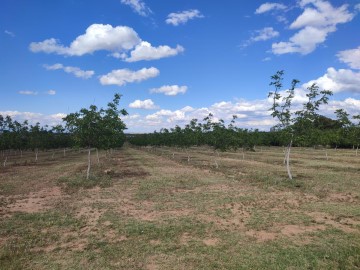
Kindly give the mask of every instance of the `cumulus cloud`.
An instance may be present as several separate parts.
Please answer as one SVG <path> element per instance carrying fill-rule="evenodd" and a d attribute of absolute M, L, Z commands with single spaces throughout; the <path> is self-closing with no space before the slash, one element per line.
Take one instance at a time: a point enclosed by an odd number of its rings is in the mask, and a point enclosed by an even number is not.
<path fill-rule="evenodd" d="M 165 46 L 154 47 L 148 42 L 144 41 L 137 45 L 133 51 L 131 51 L 130 56 L 125 59 L 125 61 L 130 62 L 134 62 L 144 60 L 153 60 L 167 57 L 174 56 L 184 51 L 183 47 L 179 45 L 178 44 L 176 48 L 172 48 L 170 47 L 165 45 Z"/>
<path fill-rule="evenodd" d="M 268 108 L 271 106 L 271 102 L 267 100 L 257 100 L 251 101 L 242 100 L 235 102 L 227 101 L 222 101 L 214 104 L 209 107 L 194 108 L 187 106 L 177 110 L 167 110 L 163 109 L 139 119 L 135 122 L 131 122 L 133 129 L 141 122 L 142 128 L 150 130 L 156 128 L 159 130 L 162 128 L 171 128 L 177 125 L 183 126 L 188 123 L 193 119 L 197 119 L 200 121 L 206 117 L 211 113 L 214 114 L 213 121 L 218 121 L 222 119 L 228 122 L 232 119 L 233 115 L 237 115 L 239 126 L 246 128 L 259 128 L 263 130 L 267 130 L 271 127 L 276 124 L 275 120 L 271 118 Z"/>
<path fill-rule="evenodd" d="M 247 100 L 243 99 L 232 101 L 223 101 L 217 102 L 207 107 L 195 108 L 189 106 L 179 109 L 174 110 L 162 109 L 147 115 L 138 117 L 127 122 L 131 131 L 145 132 L 150 132 L 164 128 L 172 128 L 176 125 L 183 126 L 187 124 L 194 118 L 200 121 L 210 113 L 214 114 L 213 121 L 217 121 L 222 118 L 228 124 L 234 115 L 238 115 L 237 126 L 243 128 L 257 128 L 261 130 L 268 130 L 272 127 L 277 124 L 277 120 L 272 117 L 269 109 L 273 103 L 270 97 L 258 100 Z M 329 68 L 324 75 L 314 80 L 307 82 L 295 89 L 294 98 L 292 104 L 292 112 L 303 109 L 303 104 L 308 101 L 308 92 L 307 87 L 311 86 L 313 83 L 317 83 L 321 90 L 331 90 L 336 93 L 346 92 L 360 93 L 360 74 L 348 69 L 339 69 Z M 350 115 L 356 115 L 360 113 L 360 100 L 353 98 L 347 98 L 343 100 L 334 100 L 331 98 L 328 104 L 320 107 L 319 113 L 327 117 L 335 118 L 334 111 L 340 108 L 345 108 Z M 285 95 L 285 88 L 280 94 Z"/>
<path fill-rule="evenodd" d="M 129 104 L 130 109 L 131 108 L 140 109 L 145 109 L 149 110 L 154 109 L 158 109 L 158 108 L 151 99 L 147 99 L 145 100 L 136 100 L 133 102 Z"/>
<path fill-rule="evenodd" d="M 256 9 L 255 14 L 260 14 L 268 12 L 272 10 L 283 10 L 287 8 L 286 6 L 280 3 L 272 3 L 268 2 L 258 6 L 260 7 Z"/>
<path fill-rule="evenodd" d="M 354 69 L 360 69 L 360 45 L 358 48 L 354 49 L 347 50 L 341 51 L 337 54 L 337 56 L 340 61 L 345 63 Z"/>
<path fill-rule="evenodd" d="M 195 9 L 191 9 L 193 10 L 189 10 L 176 13 L 170 13 L 167 17 L 166 22 L 167 24 L 171 24 L 175 26 L 179 26 L 178 25 L 187 23 L 187 21 L 197 18 L 202 18 L 204 17 L 199 10 Z"/>
<path fill-rule="evenodd" d="M 154 60 L 166 57 L 174 56 L 184 51 L 184 47 L 177 45 L 175 49 L 165 45 L 154 47 L 148 42 L 142 41 L 136 32 L 132 28 L 125 26 L 118 26 L 114 27 L 108 24 L 92 24 L 87 28 L 86 33 L 77 37 L 68 47 L 63 45 L 57 40 L 52 38 L 39 42 L 33 42 L 29 45 L 29 49 L 33 52 L 55 53 L 60 55 L 73 56 L 80 56 L 102 50 L 109 51 L 111 56 L 130 62 L 134 62 L 142 60 Z M 69 66 L 68 70 L 72 73 L 77 73 L 81 70 L 74 70 L 70 71 Z M 130 50 L 130 56 L 127 55 Z M 87 72 L 88 76 L 91 73 Z"/>
<path fill-rule="evenodd" d="M 34 91 L 27 90 L 24 90 L 17 92 L 22 95 L 38 95 L 38 92 Z"/>
<path fill-rule="evenodd" d="M 49 90 L 45 93 L 48 95 L 56 95 L 56 91 L 54 90 Z"/>
<path fill-rule="evenodd" d="M 59 63 L 52 65 L 44 65 L 44 68 L 48 70 L 62 70 L 66 72 L 74 75 L 79 78 L 86 79 L 88 79 L 92 77 L 95 73 L 95 72 L 91 70 L 86 71 L 79 69 L 81 68 L 69 66 L 65 66 Z"/>
<path fill-rule="evenodd" d="M 281 42 L 272 44 L 272 52 L 275 54 L 298 53 L 305 55 L 314 51 L 318 45 L 325 42 L 329 34 L 336 31 L 336 26 L 353 20 L 354 14 L 348 11 L 348 5 L 343 5 L 339 7 L 333 7 L 328 1 L 318 0 L 299 0 L 299 6 L 304 10 L 302 14 L 296 18 L 296 20 L 291 24 L 289 28 L 294 30 L 301 29 L 286 42 Z"/>
<path fill-rule="evenodd" d="M 173 111 L 169 110 L 161 110 L 153 114 L 148 115 L 144 118 L 149 121 L 152 123 L 162 122 L 165 118 L 167 123 L 175 123 L 181 121 L 189 120 L 186 114 L 188 107 L 185 107 L 185 108 L 178 110 Z"/>
<path fill-rule="evenodd" d="M 158 88 L 154 88 L 149 91 L 152 93 L 162 93 L 169 96 L 174 96 L 181 93 L 182 94 L 186 93 L 186 92 L 188 88 L 187 86 L 169 85 L 165 85 L 163 86 Z"/>
<path fill-rule="evenodd" d="M 121 3 L 130 6 L 133 10 L 133 11 L 140 15 L 145 17 L 151 14 L 152 12 L 150 8 L 146 5 L 144 1 L 140 0 L 121 0 Z"/>
<path fill-rule="evenodd" d="M 277 124 L 277 120 L 272 117 L 269 110 L 272 101 L 269 99 L 264 99 L 260 100 L 249 100 L 227 101 L 223 101 L 212 104 L 209 107 L 195 108 L 188 106 L 175 110 L 170 110 L 162 109 L 150 114 L 143 116 L 138 116 L 133 119 L 124 119 L 129 128 L 130 132 L 150 132 L 164 128 L 172 128 L 177 125 L 184 126 L 189 123 L 192 119 L 197 119 L 200 121 L 206 117 L 209 113 L 213 113 L 213 122 L 223 119 L 227 125 L 231 120 L 233 115 L 237 115 L 239 119 L 235 122 L 238 127 L 252 129 L 256 128 L 260 130 L 268 130 L 272 127 Z M 328 104 L 320 107 L 319 113 L 331 118 L 335 117 L 334 112 L 336 109 L 343 108 L 351 115 L 355 115 L 360 113 L 360 100 L 352 98 L 348 98 L 344 100 L 330 100 Z M 296 90 L 293 105 L 293 111 L 300 110 L 307 99 L 306 95 L 307 91 L 302 87 Z"/>
<path fill-rule="evenodd" d="M 128 69 L 124 69 L 114 70 L 109 73 L 105 75 L 100 76 L 100 83 L 103 85 L 115 85 L 122 86 L 126 84 L 126 83 L 139 82 L 158 76 L 161 72 L 159 70 L 153 67 L 149 68 L 144 68 L 137 71 L 133 71 Z"/>
<path fill-rule="evenodd" d="M 103 50 L 118 52 L 129 50 L 141 42 L 141 41 L 138 35 L 132 28 L 125 26 L 120 26 L 114 27 L 108 24 L 107 25 L 101 24 L 91 24 L 86 30 L 85 34 L 79 36 L 67 47 L 63 45 L 57 40 L 53 38 L 48 39 L 41 42 L 32 42 L 29 47 L 32 52 L 37 52 L 54 53 L 62 55 L 79 56 L 86 54 L 90 54 L 96 51 Z"/>
<path fill-rule="evenodd" d="M 333 91 L 335 93 L 343 92 L 347 92 L 360 93 L 360 72 L 355 72 L 351 70 L 347 69 L 341 69 L 337 70 L 331 66 L 324 75 L 303 85 L 306 87 L 310 86 L 311 84 L 316 83 L 319 87 L 324 89 Z"/>
<path fill-rule="evenodd" d="M 14 120 L 18 120 L 16 121 L 22 122 L 26 120 L 32 125 L 36 124 L 38 121 L 41 125 L 45 125 L 54 126 L 63 123 L 62 118 L 66 117 L 66 114 L 62 113 L 59 113 L 47 115 L 40 113 L 32 112 L 10 111 L 0 111 L 0 115 L 4 116 L 8 115 Z"/>

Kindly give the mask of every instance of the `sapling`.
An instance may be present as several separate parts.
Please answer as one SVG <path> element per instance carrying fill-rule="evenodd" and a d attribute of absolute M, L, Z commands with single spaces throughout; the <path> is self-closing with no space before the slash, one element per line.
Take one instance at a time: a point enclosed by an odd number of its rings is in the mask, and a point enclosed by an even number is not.
<path fill-rule="evenodd" d="M 272 111 L 271 115 L 279 120 L 279 123 L 276 127 L 282 134 L 288 142 L 285 153 L 286 167 L 290 181 L 292 178 L 290 167 L 290 153 L 294 138 L 298 137 L 305 138 L 313 134 L 314 128 L 314 124 L 319 117 L 317 113 L 321 104 L 327 104 L 330 95 L 332 95 L 332 92 L 328 90 L 319 91 L 319 87 L 314 83 L 306 89 L 309 91 L 305 96 L 309 99 L 303 105 L 303 109 L 294 113 L 291 111 L 291 107 L 295 89 L 299 81 L 295 79 L 293 80 L 289 89 L 285 91 L 286 96 L 282 97 L 279 90 L 282 88 L 282 83 L 284 71 L 278 71 L 275 75 L 271 76 L 272 82 L 269 84 L 275 86 L 275 91 L 269 93 L 268 97 L 272 98 L 273 102 L 272 107 L 269 109 Z"/>
<path fill-rule="evenodd" d="M 285 151 L 286 168 L 288 173 L 289 179 L 292 180 L 292 176 L 290 168 L 290 152 L 293 141 L 293 129 L 291 125 L 292 120 L 291 117 L 292 116 L 290 110 L 295 88 L 299 81 L 294 79 L 292 82 L 290 89 L 286 90 L 287 96 L 283 97 L 281 95 L 279 92 L 282 87 L 282 83 L 284 71 L 281 70 L 271 77 L 272 81 L 270 85 L 275 87 L 275 91 L 269 92 L 268 97 L 272 99 L 273 103 L 270 109 L 272 111 L 271 115 L 279 120 L 280 123 L 275 127 L 280 130 L 289 142 Z"/>
<path fill-rule="evenodd" d="M 218 170 L 218 168 L 219 166 L 217 161 L 215 157 L 214 159 L 215 165 Z"/>

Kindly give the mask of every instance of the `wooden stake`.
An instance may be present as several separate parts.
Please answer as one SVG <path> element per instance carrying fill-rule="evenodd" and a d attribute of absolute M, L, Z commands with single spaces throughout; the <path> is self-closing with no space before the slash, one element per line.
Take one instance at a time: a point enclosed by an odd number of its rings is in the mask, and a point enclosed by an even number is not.
<path fill-rule="evenodd" d="M 91 149 L 89 146 L 88 153 L 88 162 L 87 175 L 86 179 L 88 180 L 89 179 L 91 164 Z"/>

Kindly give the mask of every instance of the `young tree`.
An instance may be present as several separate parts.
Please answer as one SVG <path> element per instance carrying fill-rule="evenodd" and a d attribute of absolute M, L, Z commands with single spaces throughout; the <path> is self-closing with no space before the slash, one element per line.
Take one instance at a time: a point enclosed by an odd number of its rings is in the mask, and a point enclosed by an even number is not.
<path fill-rule="evenodd" d="M 76 144 L 81 147 L 88 147 L 88 160 L 87 179 L 89 178 L 91 165 L 91 148 L 109 149 L 115 147 L 119 147 L 123 145 L 125 138 L 123 131 L 126 129 L 126 125 L 120 118 L 120 116 L 124 116 L 128 113 L 123 109 L 119 110 L 118 107 L 121 96 L 120 94 L 115 94 L 113 101 L 109 103 L 107 109 L 99 109 L 94 105 L 90 105 L 89 109 L 83 108 L 78 112 L 72 113 L 62 119 L 66 122 L 66 127 L 73 135 Z"/>
<path fill-rule="evenodd" d="M 271 76 L 272 81 L 269 86 L 275 86 L 275 90 L 269 93 L 268 97 L 272 98 L 273 102 L 272 107 L 269 109 L 272 111 L 271 115 L 279 120 L 279 124 L 274 128 L 277 130 L 281 131 L 281 132 L 288 142 L 288 144 L 285 153 L 285 157 L 287 172 L 290 180 L 292 180 L 292 176 L 289 163 L 290 157 L 290 153 L 293 142 L 294 132 L 292 124 L 293 121 L 292 116 L 290 109 L 294 95 L 294 91 L 299 81 L 295 79 L 292 81 L 290 89 L 285 91 L 288 96 L 282 97 L 280 93 L 282 86 L 284 71 L 282 70 L 277 72 L 275 75 Z"/>
<path fill-rule="evenodd" d="M 324 90 L 320 91 L 318 86 L 314 84 L 307 88 L 308 92 L 306 95 L 308 99 L 303 105 L 303 109 L 295 112 L 291 111 L 292 100 L 294 97 L 294 93 L 296 86 L 299 82 L 297 79 L 292 80 L 291 87 L 285 91 L 287 93 L 283 98 L 279 92 L 282 87 L 282 83 L 284 71 L 279 71 L 271 77 L 272 82 L 269 84 L 275 86 L 275 91 L 269 93 L 269 97 L 273 98 L 273 104 L 270 109 L 272 112 L 272 116 L 277 118 L 279 121 L 277 128 L 282 132 L 289 142 L 285 155 L 286 166 L 289 178 L 292 179 L 289 163 L 291 146 L 292 146 L 294 139 L 298 139 L 307 141 L 311 140 L 314 133 L 316 123 L 320 116 L 318 112 L 320 105 L 328 103 L 329 98 L 332 94 L 332 92 L 328 90 Z"/>

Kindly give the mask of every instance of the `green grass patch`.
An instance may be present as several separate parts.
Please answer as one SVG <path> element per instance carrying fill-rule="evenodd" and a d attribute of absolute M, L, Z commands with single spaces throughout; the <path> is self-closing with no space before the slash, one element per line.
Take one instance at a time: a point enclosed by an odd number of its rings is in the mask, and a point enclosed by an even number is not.
<path fill-rule="evenodd" d="M 78 174 L 76 174 L 72 176 L 62 177 L 58 179 L 57 183 L 64 188 L 67 193 L 73 193 L 83 188 L 86 189 L 90 189 L 98 186 L 104 188 L 109 187 L 113 184 L 111 177 L 108 175 L 101 175 L 97 174 L 93 175 L 87 179 L 84 175 Z"/>
<path fill-rule="evenodd" d="M 81 221 L 76 219 L 69 215 L 55 211 L 48 211 L 50 212 L 38 213 L 16 213 L 11 217 L 0 222 L 0 237 L 7 239 L 0 248 L 0 269 L 23 269 L 32 258 L 38 256 L 39 250 L 37 249 L 46 247 L 52 244 L 61 244 L 62 231 L 77 231 L 84 225 Z"/>

